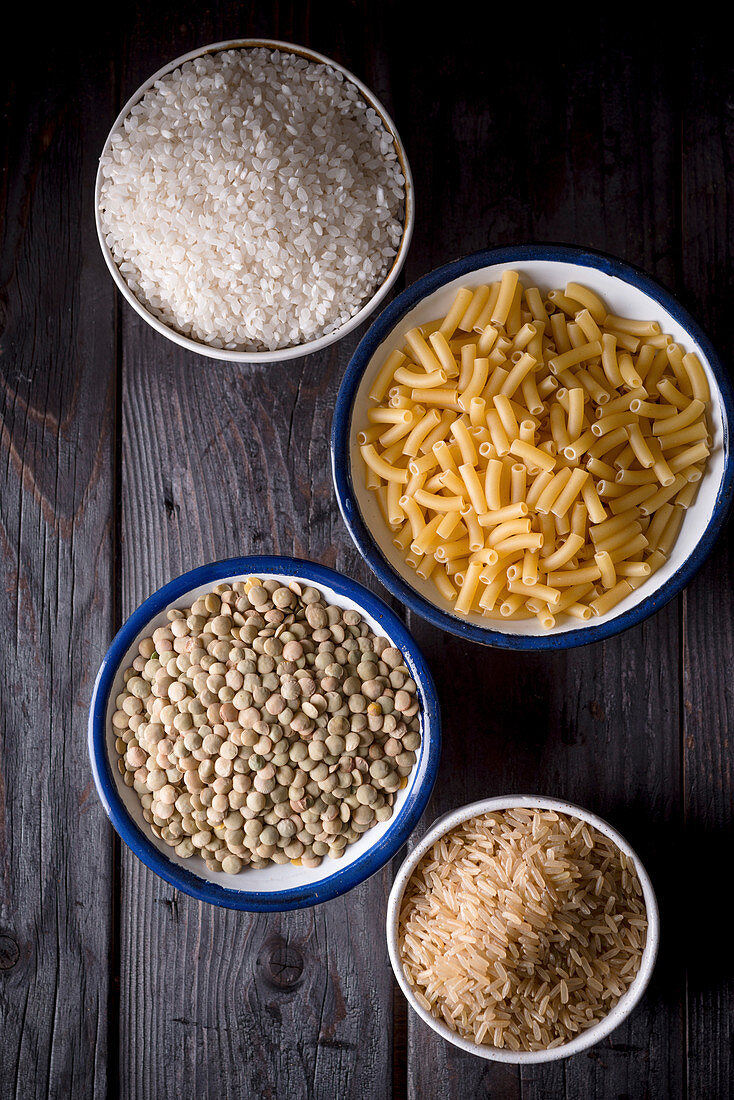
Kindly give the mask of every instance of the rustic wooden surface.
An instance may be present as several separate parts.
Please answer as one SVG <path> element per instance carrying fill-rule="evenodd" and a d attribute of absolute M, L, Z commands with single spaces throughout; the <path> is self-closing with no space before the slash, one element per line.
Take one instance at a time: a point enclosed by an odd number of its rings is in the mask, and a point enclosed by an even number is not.
<path fill-rule="evenodd" d="M 734 73 L 715 32 L 664 35 L 656 25 L 547 9 L 480 16 L 458 8 L 451 20 L 384 2 L 180 3 L 132 3 L 101 22 L 34 9 L 27 23 L 40 66 L 12 44 L 2 74 L 0 316 L 0 554 L 0 1097 L 243 1098 L 367 1100 L 685 1098 L 716 1100 L 732 1095 L 734 963 L 730 934 L 711 931 L 712 919 L 730 925 L 720 892 L 732 866 L 733 541 L 724 537 L 686 593 L 644 624 L 607 642 L 565 653 L 523 656 L 467 645 L 412 617 L 408 620 L 434 672 L 444 708 L 445 742 L 440 777 L 424 822 L 469 799 L 517 790 L 566 796 L 606 816 L 627 834 L 646 862 L 660 895 L 663 935 L 659 962 L 648 993 L 633 1017 L 596 1048 L 569 1060 L 523 1071 L 466 1056 L 441 1041 L 409 1012 L 391 977 L 382 929 L 390 868 L 338 901 L 282 917 L 236 914 L 200 905 L 161 882 L 116 841 L 96 798 L 86 755 L 86 711 L 98 662 L 119 623 L 149 592 L 180 571 L 217 557 L 254 552 L 295 553 L 330 564 L 381 592 L 346 535 L 331 487 L 326 436 L 340 376 L 364 329 L 309 359 L 262 368 L 221 365 L 178 350 L 147 327 L 116 294 L 95 242 L 92 193 L 96 159 L 119 106 L 151 72 L 187 49 L 233 36 L 269 36 L 312 46 L 343 63 L 375 90 L 397 122 L 415 175 L 417 230 L 398 290 L 438 264 L 479 247 L 542 240 L 594 246 L 643 267 L 680 297 L 732 362 Z"/>

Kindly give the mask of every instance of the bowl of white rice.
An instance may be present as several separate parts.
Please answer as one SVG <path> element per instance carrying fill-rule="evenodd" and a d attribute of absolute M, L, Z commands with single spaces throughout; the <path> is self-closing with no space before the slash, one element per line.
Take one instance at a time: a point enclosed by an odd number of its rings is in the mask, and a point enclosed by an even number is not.
<path fill-rule="evenodd" d="M 387 905 L 387 937 L 390 960 L 399 985 L 414 1012 L 440 1036 L 465 1051 L 490 1060 L 527 1065 L 571 1056 L 599 1042 L 626 1019 L 645 992 L 655 963 L 659 940 L 658 906 L 650 879 L 629 843 L 605 821 L 581 807 L 548 797 L 515 795 L 488 799 L 464 806 L 438 819 L 408 856 L 396 876 Z"/>
<path fill-rule="evenodd" d="M 413 184 L 405 150 L 389 115 L 369 89 L 345 68 L 308 48 L 268 39 L 237 39 L 208 45 L 173 60 L 144 83 L 123 107 L 102 149 L 95 187 L 95 221 L 104 259 L 120 292 L 137 313 L 158 332 L 180 346 L 208 357 L 235 362 L 269 362 L 291 359 L 321 350 L 358 326 L 385 299 L 402 268 L 411 239 L 414 219 Z"/>

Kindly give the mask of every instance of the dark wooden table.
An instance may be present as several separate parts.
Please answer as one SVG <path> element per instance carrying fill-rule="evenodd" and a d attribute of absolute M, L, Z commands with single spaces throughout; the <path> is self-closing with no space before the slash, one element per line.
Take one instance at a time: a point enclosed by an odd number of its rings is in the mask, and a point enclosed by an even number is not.
<path fill-rule="evenodd" d="M 390 975 L 383 926 L 391 867 L 339 900 L 281 917 L 240 914 L 200 905 L 150 874 L 115 838 L 94 791 L 86 750 L 86 711 L 99 659 L 122 620 L 151 590 L 188 567 L 220 557 L 253 552 L 294 553 L 327 563 L 381 592 L 345 533 L 331 486 L 327 438 L 337 385 L 363 329 L 310 359 L 261 368 L 218 364 L 177 349 L 147 327 L 117 295 L 99 252 L 93 224 L 93 184 L 98 154 L 119 107 L 149 74 L 181 52 L 231 36 L 265 35 L 310 45 L 346 65 L 374 89 L 397 122 L 412 164 L 418 201 L 414 242 L 398 289 L 443 262 L 483 246 L 542 240 L 597 247 L 642 267 L 679 296 L 731 363 L 734 235 L 734 86 L 729 52 L 714 30 L 667 33 L 643 16 L 517 6 L 501 15 L 468 6 L 441 11 L 366 0 L 326 3 L 180 3 L 112 5 L 89 22 L 74 9 L 30 9 L 24 35 L 5 39 L 0 154 L 2 159 L 0 553 L 0 1097 L 250 1098 L 458 1098 L 722 1098 L 732 1095 L 734 959 L 725 884 L 732 878 L 732 540 L 723 538 L 687 592 L 645 623 L 610 641 L 564 653 L 523 656 L 465 644 L 412 617 L 409 622 L 434 672 L 444 708 L 445 745 L 438 784 L 424 820 L 481 795 L 528 791 L 568 797 L 607 817 L 631 839 L 650 869 L 661 902 L 662 946 L 652 985 L 633 1017 L 596 1048 L 573 1059 L 523 1071 L 462 1055 L 410 1014 Z"/>

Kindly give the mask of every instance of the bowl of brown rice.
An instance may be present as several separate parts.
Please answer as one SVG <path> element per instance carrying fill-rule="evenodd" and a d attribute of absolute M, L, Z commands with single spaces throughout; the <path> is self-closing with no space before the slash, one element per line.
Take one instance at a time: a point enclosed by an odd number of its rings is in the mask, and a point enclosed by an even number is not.
<path fill-rule="evenodd" d="M 390 961 L 401 989 L 415 1013 L 443 1038 L 465 1051 L 487 1059 L 522 1064 L 567 1058 L 597 1043 L 622 1023 L 643 996 L 654 966 L 659 942 L 659 909 L 649 877 L 629 843 L 605 821 L 589 811 L 557 799 L 528 795 L 499 797 L 468 804 L 438 819 L 408 856 L 396 876 L 387 905 L 387 936 Z"/>
<path fill-rule="evenodd" d="M 95 190 L 96 227 L 104 260 L 122 296 L 151 327 L 182 348 L 222 361 L 260 363 L 292 359 L 323 349 L 359 325 L 385 298 L 403 266 L 412 235 L 414 212 L 412 179 L 406 153 L 393 122 L 376 96 L 345 67 L 303 46 L 269 39 L 234 39 L 207 45 L 175 59 L 152 75 L 129 99 L 111 128 L 100 157 Z"/>

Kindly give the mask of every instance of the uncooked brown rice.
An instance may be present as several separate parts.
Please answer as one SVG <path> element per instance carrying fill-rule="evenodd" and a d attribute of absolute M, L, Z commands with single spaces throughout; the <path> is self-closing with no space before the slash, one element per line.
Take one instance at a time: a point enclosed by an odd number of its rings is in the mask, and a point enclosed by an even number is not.
<path fill-rule="evenodd" d="M 584 820 L 547 809 L 515 808 L 478 816 L 453 829 L 434 844 L 410 877 L 400 909 L 399 944 L 404 974 L 419 1004 L 460 1036 L 477 1043 L 519 1051 L 543 1050 L 563 1045 L 605 1017 L 630 986 L 640 966 L 647 933 L 647 918 L 640 882 L 632 861 L 615 843 Z"/>

